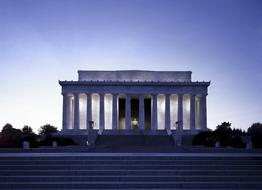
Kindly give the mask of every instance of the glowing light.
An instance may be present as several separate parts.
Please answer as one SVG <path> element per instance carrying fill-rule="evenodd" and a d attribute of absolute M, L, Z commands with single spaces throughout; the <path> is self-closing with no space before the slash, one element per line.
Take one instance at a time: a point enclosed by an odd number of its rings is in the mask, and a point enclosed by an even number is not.
<path fill-rule="evenodd" d="M 135 118 L 133 118 L 132 121 L 132 125 L 134 128 L 138 128 L 138 120 Z"/>

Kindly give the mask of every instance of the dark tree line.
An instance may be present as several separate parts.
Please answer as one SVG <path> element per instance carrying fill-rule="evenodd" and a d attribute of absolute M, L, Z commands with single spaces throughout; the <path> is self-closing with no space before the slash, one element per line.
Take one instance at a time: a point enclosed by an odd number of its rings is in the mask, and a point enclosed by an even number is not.
<path fill-rule="evenodd" d="M 58 132 L 57 128 L 49 124 L 44 125 L 39 128 L 38 133 L 39 134 L 35 134 L 30 126 L 25 125 L 22 129 L 18 129 L 14 128 L 11 124 L 7 123 L 2 129 L 0 133 L 0 148 L 21 148 L 23 144 L 24 141 L 28 141 L 30 143 L 30 147 L 31 147 L 35 148 L 41 146 L 51 146 L 53 141 L 57 141 L 59 145 L 65 145 L 74 144 L 72 140 L 67 138 L 61 138 L 54 135 Z"/>
<path fill-rule="evenodd" d="M 237 148 L 241 148 L 245 147 L 246 143 L 243 139 L 249 139 L 246 137 L 249 137 L 253 144 L 254 148 L 262 148 L 262 124 L 260 123 L 255 123 L 245 131 L 240 129 L 232 129 L 231 127 L 231 123 L 227 122 L 223 122 L 219 125 L 218 125 L 214 131 L 209 131 L 201 132 L 194 137 L 193 140 L 193 144 L 195 145 L 199 145 L 210 146 L 210 147 L 214 146 L 216 142 L 220 142 L 220 145 L 225 147 L 229 146 Z"/>

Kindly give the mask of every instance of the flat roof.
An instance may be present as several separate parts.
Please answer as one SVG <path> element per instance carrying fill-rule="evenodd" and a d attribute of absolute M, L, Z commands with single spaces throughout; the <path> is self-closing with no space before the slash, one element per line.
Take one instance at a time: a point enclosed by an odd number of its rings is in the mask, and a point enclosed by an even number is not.
<path fill-rule="evenodd" d="M 81 81 L 128 81 L 133 82 L 137 81 L 166 82 L 191 82 L 191 76 L 192 72 L 190 71 L 160 71 L 138 70 L 120 70 L 108 71 L 86 70 L 79 70 L 78 73 L 78 80 Z"/>

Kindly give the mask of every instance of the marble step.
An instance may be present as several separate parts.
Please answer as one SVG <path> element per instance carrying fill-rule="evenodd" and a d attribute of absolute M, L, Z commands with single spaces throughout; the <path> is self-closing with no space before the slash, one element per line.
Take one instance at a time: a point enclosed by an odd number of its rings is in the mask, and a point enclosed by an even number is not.
<path fill-rule="evenodd" d="M 260 189 L 262 186 L 262 182 L 239 182 L 235 182 L 227 181 L 222 183 L 217 181 L 213 182 L 192 181 L 188 182 L 160 182 L 156 181 L 146 182 L 137 181 L 119 182 L 82 182 L 84 181 L 78 182 L 64 182 L 58 181 L 60 182 L 15 182 L 11 183 L 7 182 L 0 182 L 1 189 L 17 189 L 15 188 L 22 189 L 65 189 L 63 188 L 70 189 L 85 189 L 102 188 L 111 189 L 130 188 L 135 188 L 139 189 L 140 188 L 154 189 L 173 188 L 171 189 L 178 188 L 204 188 L 202 189 L 213 187 L 211 188 L 244 189 L 254 189 L 252 188 Z"/>
<path fill-rule="evenodd" d="M 93 160 L 97 161 L 101 160 L 102 161 L 110 160 L 129 161 L 135 160 L 148 161 L 157 161 L 161 160 L 170 161 L 202 161 L 200 160 L 209 161 L 262 161 L 262 157 L 255 157 L 249 156 L 251 157 L 245 156 L 246 157 L 237 156 L 239 157 L 222 156 L 218 154 L 218 156 L 205 156 L 204 152 L 202 156 L 187 156 L 184 154 L 182 154 L 186 156 L 131 156 L 134 154 L 130 154 L 129 156 L 125 156 L 125 153 L 121 154 L 115 154 L 118 156 L 103 156 L 103 154 L 100 155 L 102 156 L 65 156 L 61 155 L 53 156 L 45 156 L 45 154 L 42 155 L 44 156 L 14 156 L 0 157 L 0 161 L 9 161 L 16 160 L 20 161 L 39 160 L 43 160 L 41 161 L 50 160 L 58 160 L 71 161 L 73 160 L 78 161 L 76 160 L 82 161 L 84 160 L 89 161 Z M 210 154 L 212 155 L 216 155 L 215 152 L 214 154 Z M 114 152 L 110 154 L 114 155 Z M 38 153 L 36 154 L 40 154 L 42 153 Z M 72 155 L 75 153 L 71 153 Z"/>
<path fill-rule="evenodd" d="M 72 169 L 77 170 L 113 170 L 111 169 L 120 170 L 195 170 L 199 169 L 200 170 L 205 168 L 207 170 L 221 170 L 219 171 L 226 170 L 261 170 L 262 172 L 262 165 L 257 166 L 255 165 L 204 165 L 206 166 L 200 165 L 182 165 L 184 164 L 178 165 L 150 165 L 120 164 L 111 164 L 107 165 L 93 164 L 88 164 L 84 165 L 82 164 L 76 165 L 72 164 L 66 165 L 68 164 L 62 165 L 53 165 L 39 164 L 37 165 L 0 165 L 0 170 L 49 170 L 51 169 L 56 170 L 54 169 L 61 170 L 68 170 Z"/>
<path fill-rule="evenodd" d="M 76 175 L 66 176 L 62 175 L 58 176 L 58 175 L 53 176 L 47 175 L 40 175 L 36 176 L 32 175 L 30 176 L 0 176 L 0 182 L 11 182 L 9 183 L 18 182 L 40 182 L 38 183 L 45 182 L 69 182 L 73 183 L 82 181 L 85 182 L 102 182 L 100 181 L 107 182 L 127 182 L 131 181 L 148 182 L 154 181 L 163 182 L 168 182 L 172 181 L 177 182 L 189 182 L 193 181 L 202 182 L 234 182 L 238 183 L 243 181 L 250 182 L 262 181 L 262 176 L 252 176 L 244 175 L 246 176 L 237 175 L 233 176 L 217 175 L 193 175 L 195 176 L 189 175 L 111 175 L 105 176 L 97 175 L 75 176 Z"/>
<path fill-rule="evenodd" d="M 168 165 L 169 164 L 173 165 L 171 164 L 177 165 L 183 164 L 210 165 L 222 165 L 226 164 L 235 165 L 262 165 L 262 160 L 159 160 L 127 160 L 96 160 L 62 160 L 64 159 L 56 160 L 51 159 L 47 160 L 33 160 L 27 159 L 29 160 L 0 160 L 0 165 L 32 165 L 36 164 L 36 165 L 40 164 L 53 165 L 76 164 L 98 164 L 102 165 L 113 164 L 134 164 L 138 165 L 151 164 L 155 165 L 156 164 L 164 164 Z"/>
<path fill-rule="evenodd" d="M 200 170 L 199 169 L 195 170 L 191 169 L 187 170 L 175 170 L 177 169 L 169 170 L 143 170 L 145 169 L 137 170 L 115 170 L 117 169 L 107 170 L 102 169 L 100 170 L 95 169 L 93 170 L 75 170 L 77 169 L 63 170 L 52 169 L 46 170 L 37 170 L 39 169 L 31 170 L 16 170 L 18 169 L 10 170 L 1 170 L 0 173 L 1 176 L 12 176 L 16 175 L 20 176 L 22 175 L 26 176 L 37 175 L 48 175 L 52 176 L 61 175 L 68 176 L 73 175 L 77 176 L 78 175 L 100 175 L 102 176 L 107 175 L 105 176 L 112 175 L 138 175 L 136 176 L 145 175 L 152 175 L 150 174 L 159 175 L 213 175 L 236 176 L 234 175 L 242 176 L 246 176 L 247 174 L 251 176 L 262 176 L 262 171 L 260 170 L 216 170 L 218 169 L 211 170 L 207 168 L 204 168 Z"/>

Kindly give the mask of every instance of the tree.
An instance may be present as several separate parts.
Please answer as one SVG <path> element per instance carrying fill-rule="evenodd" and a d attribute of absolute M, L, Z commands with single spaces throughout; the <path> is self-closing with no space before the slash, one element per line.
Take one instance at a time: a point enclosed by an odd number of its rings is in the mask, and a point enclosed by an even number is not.
<path fill-rule="evenodd" d="M 0 143 L 2 147 L 21 147 L 22 137 L 22 131 L 19 129 L 15 129 L 11 124 L 7 123 L 2 129 L 1 134 Z"/>
<path fill-rule="evenodd" d="M 232 130 L 232 135 L 239 136 L 244 136 L 248 134 L 244 131 L 245 130 L 235 128 Z"/>
<path fill-rule="evenodd" d="M 57 131 L 57 127 L 55 127 L 49 124 L 47 124 L 42 126 L 41 126 L 39 130 L 39 135 L 43 135 L 50 136 L 54 133 L 57 133 L 58 129 Z"/>
<path fill-rule="evenodd" d="M 216 131 L 222 132 L 226 132 L 231 133 L 232 131 L 231 127 L 231 123 L 229 122 L 222 122 L 221 124 L 216 127 Z"/>
<path fill-rule="evenodd" d="M 13 129 L 13 126 L 9 123 L 8 123 L 4 125 L 1 132 L 2 134 L 7 132 Z"/>
<path fill-rule="evenodd" d="M 25 125 L 22 129 L 23 139 L 23 141 L 28 141 L 30 143 L 30 147 L 38 147 L 38 143 L 37 140 L 38 136 L 35 134 L 30 126 Z"/>
<path fill-rule="evenodd" d="M 33 135 L 34 133 L 31 127 L 27 125 L 24 125 L 23 129 L 22 127 L 22 131 L 23 135 Z"/>
<path fill-rule="evenodd" d="M 241 137 L 242 135 L 246 135 L 246 133 L 240 129 L 231 129 L 231 123 L 229 122 L 223 122 L 215 128 L 217 129 L 213 131 L 199 132 L 193 139 L 193 144 L 195 145 L 214 146 L 217 141 L 219 141 L 222 147 L 223 146 L 229 146 L 241 148 L 245 146 L 245 145 L 242 141 Z"/>
<path fill-rule="evenodd" d="M 217 126 L 215 131 L 214 132 L 214 139 L 215 141 L 219 141 L 222 147 L 223 146 L 230 146 L 232 143 L 232 134 L 231 123 L 229 122 L 222 122 L 221 124 Z"/>
<path fill-rule="evenodd" d="M 251 135 L 252 141 L 255 148 L 262 148 L 262 124 L 258 122 L 257 123 L 253 123 L 251 126 L 251 127 L 248 128 L 248 134 Z"/>

